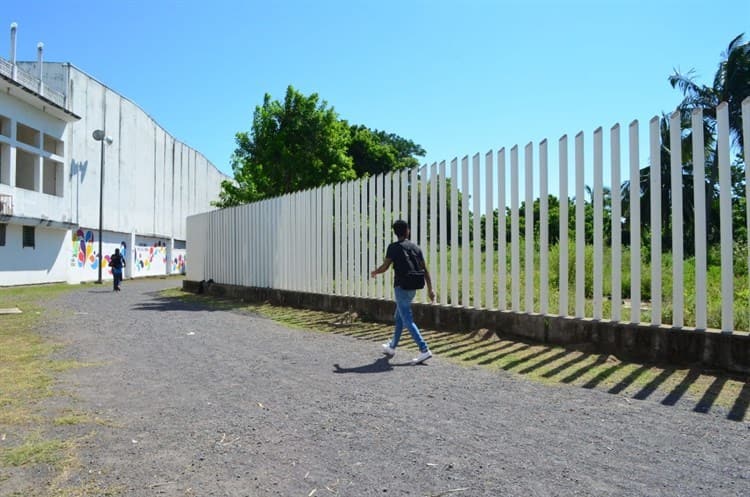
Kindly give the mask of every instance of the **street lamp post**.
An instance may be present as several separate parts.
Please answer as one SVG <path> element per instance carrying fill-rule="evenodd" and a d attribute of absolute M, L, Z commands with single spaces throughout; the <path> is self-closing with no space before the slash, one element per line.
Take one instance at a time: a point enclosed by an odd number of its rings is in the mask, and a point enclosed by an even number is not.
<path fill-rule="evenodd" d="M 100 182 L 99 205 L 98 254 L 98 279 L 95 283 L 102 284 L 102 241 L 103 219 L 103 190 L 104 182 L 105 160 L 104 148 L 105 144 L 110 145 L 113 141 L 112 137 L 107 136 L 103 130 L 96 129 L 92 134 L 94 140 L 99 141 L 101 145 L 100 150 Z"/>

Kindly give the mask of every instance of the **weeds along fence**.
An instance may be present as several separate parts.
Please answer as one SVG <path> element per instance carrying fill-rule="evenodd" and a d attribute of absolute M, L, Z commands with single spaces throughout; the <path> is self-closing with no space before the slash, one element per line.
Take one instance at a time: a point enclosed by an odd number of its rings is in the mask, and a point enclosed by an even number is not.
<path fill-rule="evenodd" d="M 394 239 L 389 226 L 398 218 L 409 221 L 413 238 L 423 249 L 438 297 L 434 305 L 469 307 L 702 329 L 717 328 L 726 332 L 748 329 L 750 306 L 750 254 L 746 238 L 750 230 L 750 173 L 741 159 L 749 157 L 750 99 L 743 101 L 740 134 L 731 128 L 728 104 L 722 103 L 707 121 L 701 111 L 651 119 L 644 131 L 635 120 L 624 130 L 617 124 L 606 133 L 600 127 L 590 136 L 561 137 L 555 145 L 543 141 L 408 170 L 397 171 L 189 217 L 187 223 L 188 279 L 234 285 L 378 299 L 391 299 L 392 275 L 372 280 L 368 273 L 382 261 L 388 243 Z"/>

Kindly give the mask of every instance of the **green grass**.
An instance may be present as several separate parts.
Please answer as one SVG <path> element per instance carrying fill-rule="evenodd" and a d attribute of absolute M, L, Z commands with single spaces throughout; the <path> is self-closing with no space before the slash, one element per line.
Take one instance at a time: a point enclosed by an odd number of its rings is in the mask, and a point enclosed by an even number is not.
<path fill-rule="evenodd" d="M 62 427 L 97 423 L 83 413 L 66 412 L 56 417 L 41 407 L 43 399 L 62 394 L 55 387 L 58 376 L 63 372 L 88 365 L 73 360 L 55 359 L 54 355 L 62 346 L 39 335 L 35 330 L 43 321 L 50 322 L 61 316 L 63 311 L 53 309 L 45 304 L 62 293 L 78 288 L 70 285 L 59 284 L 0 288 L 0 308 L 18 307 L 23 314 L 0 315 L 0 433 L 3 437 L 0 447 L 0 472 L 6 481 L 13 479 L 29 482 L 29 489 L 22 491 L 18 495 L 50 496 L 61 497 L 110 495 L 90 481 L 83 484 L 69 482 L 79 480 L 70 476 L 81 468 L 76 456 L 78 440 L 60 433 Z M 54 468 L 54 474 L 45 486 L 33 484 L 33 467 L 42 464 Z"/>
<path fill-rule="evenodd" d="M 21 466 L 31 464 L 46 464 L 57 465 L 64 459 L 64 452 L 67 446 L 65 441 L 43 438 L 41 434 L 35 433 L 28 437 L 21 445 L 5 450 L 0 457 L 3 464 L 11 466 Z"/>
<path fill-rule="evenodd" d="M 747 270 L 747 251 L 740 247 L 735 249 L 734 304 L 734 330 L 750 331 L 750 277 Z M 708 253 L 707 288 L 707 316 L 709 328 L 721 328 L 721 272 L 718 248 L 713 248 Z M 526 283 L 525 272 L 525 242 L 520 239 L 519 282 L 511 282 L 510 243 L 506 247 L 506 308 L 511 309 L 513 289 L 518 292 L 521 311 L 526 309 L 525 300 Z M 548 314 L 559 314 L 560 308 L 559 246 L 551 245 L 548 254 Z M 664 253 L 661 258 L 662 296 L 661 322 L 665 324 L 673 323 L 672 294 L 673 284 L 672 253 Z M 695 258 L 685 258 L 683 267 L 684 283 L 684 326 L 695 326 Z M 650 257 L 647 253 L 640 258 L 640 290 L 643 307 L 640 312 L 640 322 L 651 322 L 651 270 Z M 612 319 L 611 289 L 612 249 L 606 246 L 603 251 L 602 314 L 604 319 Z M 584 274 L 585 317 L 593 317 L 593 280 L 594 250 L 592 245 L 586 245 L 584 252 L 585 267 Z M 576 291 L 576 253 L 572 239 L 568 249 L 568 298 L 567 315 L 575 315 Z M 623 246 L 621 260 L 621 298 L 629 300 L 631 295 L 630 249 Z M 438 295 L 445 294 L 450 298 L 451 253 L 448 248 L 446 268 L 448 288 L 440 288 L 439 252 L 436 261 L 428 261 L 434 285 Z M 534 254 L 533 297 L 535 313 L 541 309 L 540 294 L 540 259 L 539 248 L 535 247 Z M 473 248 L 469 248 L 469 266 L 465 270 L 461 266 L 461 256 L 459 252 L 459 273 L 468 274 L 470 303 L 474 303 L 474 265 Z M 492 289 L 496 306 L 498 298 L 498 253 L 493 249 L 493 278 Z M 487 289 L 485 277 L 486 253 L 482 252 L 480 258 L 480 284 L 483 306 Z M 630 308 L 621 304 L 621 320 L 630 321 Z M 459 278 L 458 302 L 462 302 L 462 285 Z"/>

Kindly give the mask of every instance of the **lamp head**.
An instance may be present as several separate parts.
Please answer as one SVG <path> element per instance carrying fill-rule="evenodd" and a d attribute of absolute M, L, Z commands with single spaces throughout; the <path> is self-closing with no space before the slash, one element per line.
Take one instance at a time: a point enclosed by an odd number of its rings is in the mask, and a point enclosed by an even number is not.
<path fill-rule="evenodd" d="M 105 131 L 101 130 L 98 129 L 93 131 L 92 136 L 96 141 L 101 141 L 105 139 Z"/>

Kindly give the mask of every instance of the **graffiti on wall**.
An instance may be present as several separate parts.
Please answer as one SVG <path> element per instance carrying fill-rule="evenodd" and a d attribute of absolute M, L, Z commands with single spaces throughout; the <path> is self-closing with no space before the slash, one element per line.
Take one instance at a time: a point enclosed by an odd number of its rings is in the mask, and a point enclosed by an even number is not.
<path fill-rule="evenodd" d="M 85 232 L 81 229 L 72 233 L 72 243 L 73 253 L 72 266 L 82 268 L 88 267 L 95 270 L 98 268 L 98 260 L 97 253 L 94 249 L 94 233 L 90 230 Z"/>
<path fill-rule="evenodd" d="M 155 263 L 160 262 L 162 267 L 166 267 L 167 261 L 167 251 L 166 244 L 160 240 L 147 247 L 138 247 L 136 250 L 136 260 L 134 264 L 136 271 L 141 272 L 141 271 L 148 272 Z"/>
<path fill-rule="evenodd" d="M 186 269 L 185 258 L 183 254 L 179 254 L 173 258 L 172 264 L 172 268 L 171 273 L 177 273 L 184 274 Z"/>
<path fill-rule="evenodd" d="M 84 231 L 83 229 L 79 229 L 72 233 L 72 242 L 73 254 L 71 263 L 71 267 L 76 267 L 86 269 L 97 270 L 99 262 L 98 253 L 95 248 L 95 236 L 93 230 Z M 102 265 L 102 269 L 106 269 L 108 274 L 113 273 L 109 265 L 110 255 L 104 255 Z M 127 245 L 125 241 L 122 241 L 119 248 L 121 253 L 126 260 L 127 254 Z"/>

